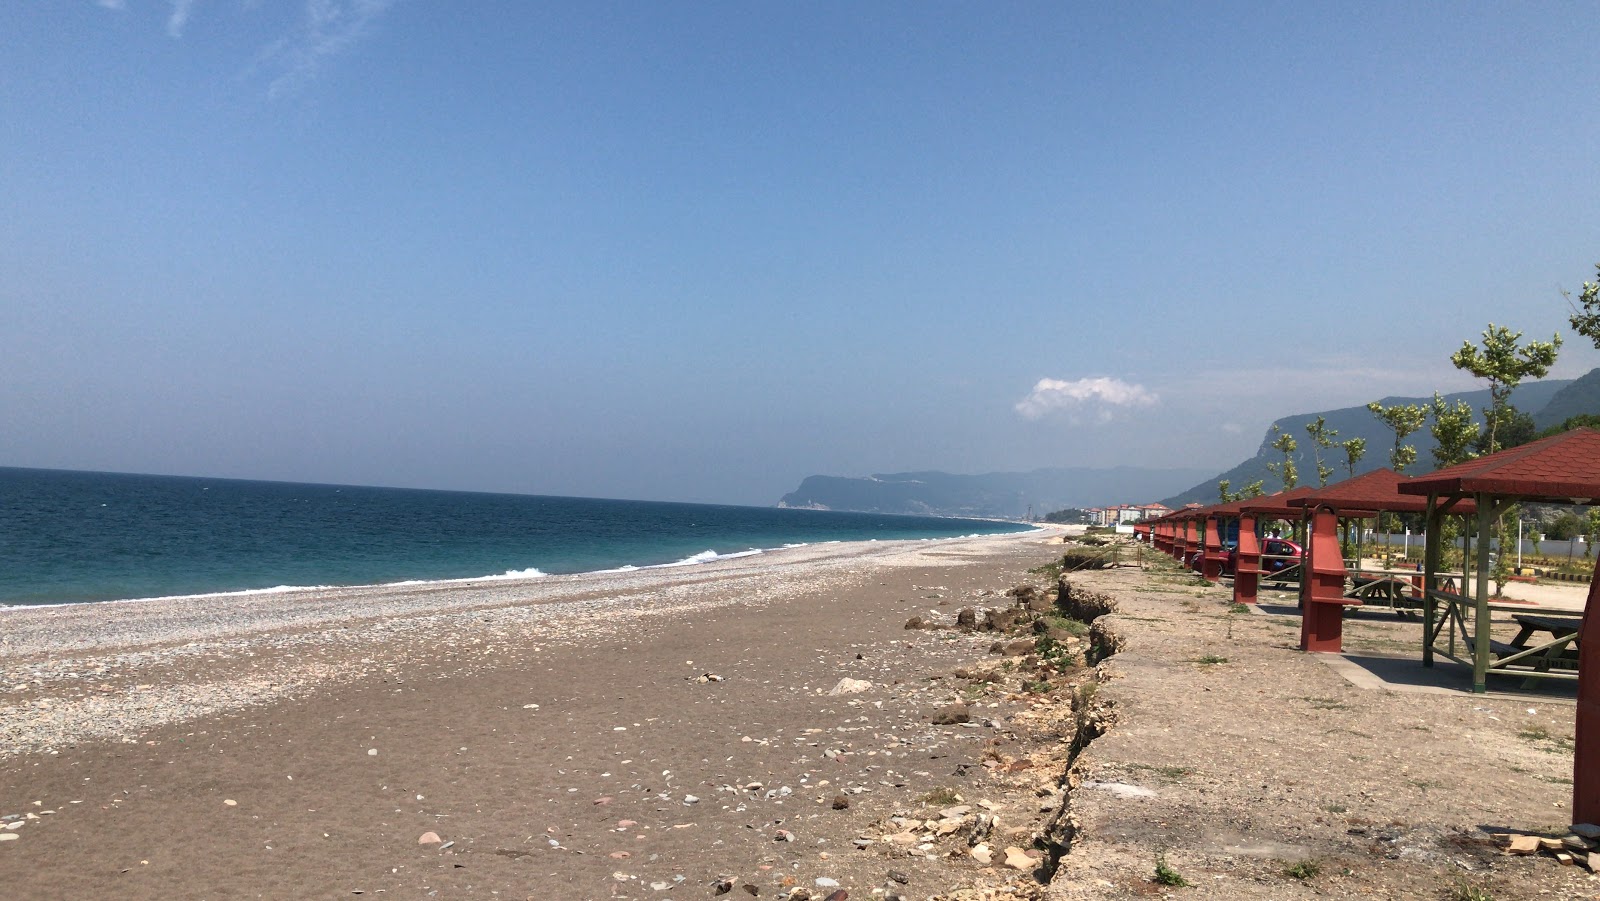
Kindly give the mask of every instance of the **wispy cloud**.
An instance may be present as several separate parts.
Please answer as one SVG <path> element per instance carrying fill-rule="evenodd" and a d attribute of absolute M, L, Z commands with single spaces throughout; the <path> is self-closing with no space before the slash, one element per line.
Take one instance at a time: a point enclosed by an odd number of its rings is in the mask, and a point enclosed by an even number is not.
<path fill-rule="evenodd" d="M 166 29 L 169 36 L 175 39 L 181 38 L 197 0 L 171 0 L 171 11 L 167 22 Z"/>
<path fill-rule="evenodd" d="M 1159 401 L 1159 397 L 1141 385 L 1103 376 L 1068 381 L 1049 378 L 1040 379 L 1027 397 L 1015 404 L 1016 411 L 1027 419 L 1036 419 L 1055 413 L 1064 413 L 1073 418 L 1088 417 L 1102 422 L 1111 420 L 1119 409 L 1155 406 Z"/>
<path fill-rule="evenodd" d="M 302 18 L 293 33 L 271 43 L 258 54 L 257 65 L 278 72 L 268 86 L 268 97 L 278 98 L 293 93 L 315 78 L 328 60 L 344 51 L 367 35 L 373 23 L 394 4 L 395 0 L 307 0 Z"/>
<path fill-rule="evenodd" d="M 267 93 L 270 98 L 279 98 L 293 93 L 315 79 L 329 60 L 348 50 L 372 32 L 373 24 L 398 0 L 303 0 L 298 8 L 273 6 L 273 13 L 284 15 L 289 24 L 258 52 L 248 66 L 246 76 L 268 80 Z M 183 38 L 201 0 L 166 0 L 165 33 L 174 40 Z M 93 0 L 100 8 L 123 13 L 129 12 L 127 0 Z M 253 12 L 261 4 L 256 0 L 242 0 L 234 5 Z"/>

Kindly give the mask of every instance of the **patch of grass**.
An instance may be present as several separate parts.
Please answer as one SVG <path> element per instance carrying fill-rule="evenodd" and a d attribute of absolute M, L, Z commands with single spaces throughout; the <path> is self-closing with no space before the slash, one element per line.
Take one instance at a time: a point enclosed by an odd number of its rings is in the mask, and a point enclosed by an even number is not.
<path fill-rule="evenodd" d="M 1229 663 L 1229 658 L 1213 654 L 1209 654 L 1195 659 L 1191 662 L 1204 666 L 1225 664 Z"/>
<path fill-rule="evenodd" d="M 1517 733 L 1518 737 L 1540 745 L 1539 749 L 1547 753 L 1563 754 L 1574 750 L 1574 740 L 1566 737 L 1553 735 L 1544 727 L 1536 726 L 1525 726 Z"/>
<path fill-rule="evenodd" d="M 1100 683 L 1095 680 L 1091 679 L 1079 684 L 1074 691 L 1074 709 L 1083 709 L 1088 707 L 1093 701 L 1097 694 Z"/>
<path fill-rule="evenodd" d="M 1250 606 L 1242 603 L 1230 602 L 1228 609 L 1230 613 L 1241 614 L 1250 612 Z"/>
<path fill-rule="evenodd" d="M 922 800 L 926 803 L 935 806 L 949 806 L 958 803 L 962 800 L 960 795 L 953 789 L 948 787 L 942 787 L 934 790 L 925 795 Z"/>
<path fill-rule="evenodd" d="M 1457 885 L 1454 890 L 1448 897 L 1453 901 L 1495 901 L 1494 897 L 1485 887 L 1464 882 Z"/>
<path fill-rule="evenodd" d="M 1035 681 L 1025 681 L 1022 686 L 1023 690 L 1030 693 L 1041 694 L 1050 691 L 1052 687 L 1048 680 L 1044 679 L 1040 679 Z"/>
<path fill-rule="evenodd" d="M 1315 861 L 1308 860 L 1299 862 L 1285 868 L 1284 875 L 1303 881 L 1310 880 L 1321 873 L 1321 865 Z"/>
<path fill-rule="evenodd" d="M 1057 641 L 1047 634 L 1042 634 L 1036 641 L 1035 650 L 1043 660 L 1064 667 L 1070 667 L 1078 663 L 1078 655 L 1069 647 Z"/>
<path fill-rule="evenodd" d="M 1032 568 L 1027 571 L 1031 574 L 1038 575 L 1053 579 L 1059 577 L 1063 568 L 1063 564 L 1060 559 Z"/>
<path fill-rule="evenodd" d="M 1192 885 L 1187 880 L 1169 866 L 1162 855 L 1158 855 L 1155 862 L 1154 880 L 1157 884 L 1174 887 L 1186 887 Z"/>
<path fill-rule="evenodd" d="M 1058 629 L 1074 636 L 1081 637 L 1087 635 L 1090 630 L 1089 624 L 1058 613 L 1049 613 L 1042 617 L 1046 625 L 1054 629 Z"/>
<path fill-rule="evenodd" d="M 1347 813 L 1349 808 L 1346 805 L 1337 803 L 1324 805 L 1323 810 L 1330 813 L 1337 814 Z"/>
<path fill-rule="evenodd" d="M 1571 778 L 1565 777 L 1538 775 L 1534 777 L 1541 781 L 1552 784 L 1563 785 L 1570 785 L 1574 782 Z"/>

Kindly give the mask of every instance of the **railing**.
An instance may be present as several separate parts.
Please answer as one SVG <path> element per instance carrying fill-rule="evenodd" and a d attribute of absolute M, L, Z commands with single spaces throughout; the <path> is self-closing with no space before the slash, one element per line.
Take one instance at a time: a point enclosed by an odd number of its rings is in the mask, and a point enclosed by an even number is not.
<path fill-rule="evenodd" d="M 1424 594 L 1426 605 L 1443 604 L 1442 609 L 1435 607 L 1431 633 L 1425 628 L 1424 643 L 1426 648 L 1455 662 L 1478 668 L 1475 651 L 1479 626 L 1484 634 L 1481 639 L 1489 643 L 1489 659 L 1484 673 L 1518 674 L 1528 680 L 1540 678 L 1574 680 L 1578 678 L 1576 668 L 1564 656 L 1580 638 L 1577 632 L 1534 645 L 1507 644 L 1493 640 L 1491 628 L 1493 611 L 1527 611 L 1524 606 L 1488 605 L 1491 616 L 1478 624 L 1476 600 L 1451 590 L 1430 587 Z M 1441 646 L 1440 635 L 1449 629 L 1446 641 Z M 1456 578 L 1450 575 L 1447 580 L 1453 587 Z M 1472 659 L 1458 655 L 1458 639 L 1460 654 L 1472 654 Z M 1474 628 L 1468 628 L 1469 615 L 1474 622 Z"/>

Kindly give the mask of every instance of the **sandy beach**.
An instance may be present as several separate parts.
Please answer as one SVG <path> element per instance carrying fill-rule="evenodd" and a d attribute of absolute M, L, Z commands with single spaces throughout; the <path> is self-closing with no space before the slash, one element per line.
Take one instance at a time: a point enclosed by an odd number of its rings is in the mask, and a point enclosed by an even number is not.
<path fill-rule="evenodd" d="M 320 898 L 382 893 L 398 897 L 639 898 L 674 892 L 701 898 L 723 876 L 773 892 L 826 879 L 857 886 L 884 882 L 882 861 L 858 855 L 846 837 L 945 785 L 956 768 L 972 764 L 1007 712 L 997 707 L 989 725 L 932 726 L 927 714 L 959 696 L 939 675 L 984 653 L 989 640 L 902 628 L 914 614 L 954 616 L 954 605 L 1001 595 L 1052 554 L 1039 534 L 939 541 L 820 545 L 684 568 L 556 578 L 7 610 L 0 614 L 0 814 L 25 818 L 0 851 L 0 871 L 9 892 L 55 898 Z M 873 683 L 859 694 L 829 695 L 845 677 Z M 922 873 L 902 863 L 913 888 Z"/>
<path fill-rule="evenodd" d="M 1351 616 L 1344 656 L 1299 653 L 1293 601 L 1269 594 L 1258 611 L 1234 609 L 1226 586 L 1205 585 L 1155 556 L 1128 551 L 1120 568 L 1055 577 L 1038 569 L 1060 556 L 1055 532 L 936 541 L 822 545 L 674 569 L 504 582 L 350 589 L 287 596 L 184 599 L 0 611 L 0 836 L 0 876 L 12 896 L 51 898 L 690 898 L 859 899 L 1362 898 L 1595 898 L 1600 884 L 1584 867 L 1504 853 L 1506 832 L 1564 833 L 1571 772 L 1572 701 L 1566 687 L 1474 695 L 1462 670 L 1417 666 L 1414 623 L 1368 611 Z M 1058 634 L 1063 611 L 1094 626 Z M 1157 862 L 1188 886 L 1160 885 Z"/>

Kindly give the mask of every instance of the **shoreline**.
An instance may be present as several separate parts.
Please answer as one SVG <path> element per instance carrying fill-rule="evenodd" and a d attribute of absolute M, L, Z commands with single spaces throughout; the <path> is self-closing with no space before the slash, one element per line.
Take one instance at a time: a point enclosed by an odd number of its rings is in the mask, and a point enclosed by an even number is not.
<path fill-rule="evenodd" d="M 560 633 L 594 627 L 601 620 L 687 615 L 733 604 L 751 604 L 770 593 L 813 590 L 833 584 L 860 567 L 896 568 L 926 550 L 981 548 L 995 542 L 1038 543 L 1047 530 L 987 536 L 815 543 L 753 554 L 730 555 L 702 563 L 511 579 L 489 578 L 183 596 L 179 597 L 0 608 L 0 757 L 50 747 L 23 736 L 54 735 L 55 742 L 104 738 L 117 724 L 164 725 L 160 717 L 111 715 L 102 703 L 73 718 L 70 706 L 52 702 L 43 709 L 52 720 L 73 719 L 71 727 L 40 729 L 40 710 L 18 705 L 59 690 L 83 692 L 85 685 L 111 691 L 151 668 L 185 670 L 187 702 L 167 705 L 197 716 L 293 695 L 308 685 L 357 678 L 361 674 L 335 660 L 335 651 L 395 644 L 417 645 L 406 652 L 426 653 L 430 634 L 461 629 L 467 619 L 487 635 L 524 634 L 546 626 Z M 231 655 L 264 655 L 275 661 L 272 678 L 245 691 L 196 689 L 209 680 L 206 668 Z M 140 706 L 161 708 L 160 700 L 146 698 Z M 107 616 L 104 604 L 118 605 L 114 616 Z"/>
<path fill-rule="evenodd" d="M 948 672 L 985 658 L 991 636 L 903 628 L 909 615 L 953 619 L 957 605 L 1013 606 L 1005 592 L 1057 554 L 1044 534 L 1017 533 L 968 539 L 842 543 L 665 570 L 538 579 L 512 586 L 342 590 L 292 603 L 212 605 L 170 600 L 129 606 L 115 624 L 86 605 L 8 614 L 0 658 L 0 822 L 23 824 L 0 849 L 12 893 L 59 897 L 348 897 L 354 891 L 420 897 L 657 898 L 679 884 L 697 898 L 726 873 L 762 886 L 881 882 L 885 862 L 927 887 L 949 877 L 940 861 L 852 853 L 852 837 L 882 832 L 880 821 L 947 789 L 955 772 L 982 771 L 984 747 L 1004 738 L 1020 702 L 996 700 L 972 724 L 935 725 L 930 713 L 963 697 Z M 860 693 L 836 693 L 845 678 L 869 683 Z"/>
<path fill-rule="evenodd" d="M 0 619 L 10 611 L 72 607 L 84 605 L 143 603 L 158 601 L 292 595 L 296 593 L 444 586 L 469 586 L 479 583 L 509 582 L 566 577 L 614 574 L 689 567 L 819 545 L 860 544 L 868 545 L 883 542 L 936 542 L 1010 535 L 1042 534 L 1050 531 L 1037 524 L 1018 524 L 1033 528 L 1001 533 L 977 533 L 937 537 L 845 540 L 841 539 L 787 543 L 772 547 L 752 547 L 739 551 L 720 552 L 712 548 L 679 559 L 661 563 L 625 564 L 615 567 L 573 572 L 545 572 L 533 567 L 493 574 L 431 579 L 417 578 L 383 582 L 312 585 L 280 585 L 257 588 L 229 589 L 181 594 L 26 603 L 0 602 Z"/>

